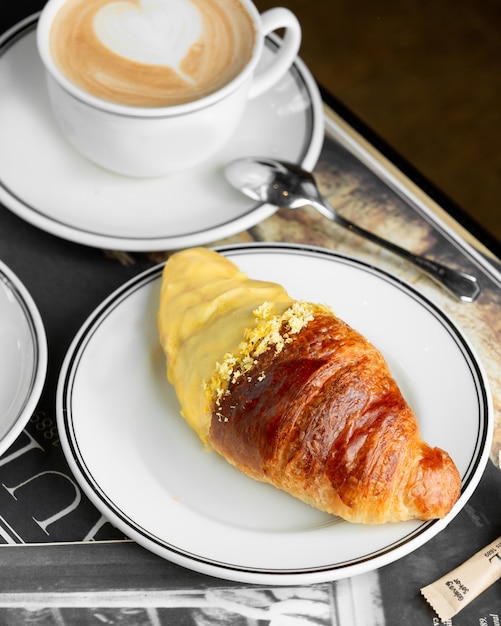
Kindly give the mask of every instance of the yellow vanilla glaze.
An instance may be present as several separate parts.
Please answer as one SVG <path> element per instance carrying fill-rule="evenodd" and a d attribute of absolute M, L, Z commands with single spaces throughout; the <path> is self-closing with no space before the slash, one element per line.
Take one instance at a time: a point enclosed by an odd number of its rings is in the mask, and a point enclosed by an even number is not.
<path fill-rule="evenodd" d="M 193 248 L 173 254 L 165 265 L 161 290 L 158 322 L 161 345 L 167 356 L 167 372 L 169 380 L 174 386 L 184 417 L 195 430 L 203 441 L 207 440 L 212 414 L 211 394 L 207 392 L 207 386 L 213 379 L 218 366 L 224 362 L 227 355 L 237 354 L 248 331 L 263 323 L 262 317 L 280 316 L 293 305 L 293 301 L 284 288 L 277 284 L 250 279 L 227 258 L 213 251 L 203 248 Z"/>

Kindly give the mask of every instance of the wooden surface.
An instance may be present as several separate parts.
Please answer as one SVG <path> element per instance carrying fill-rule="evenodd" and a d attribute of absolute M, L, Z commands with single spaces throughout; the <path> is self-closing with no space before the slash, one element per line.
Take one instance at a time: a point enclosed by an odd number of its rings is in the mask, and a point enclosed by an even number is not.
<path fill-rule="evenodd" d="M 369 1 L 331 0 L 254 0 L 260 10 L 279 5 L 288 7 L 297 15 L 303 25 L 303 41 L 300 54 L 318 80 L 396 150 L 465 210 L 501 240 L 501 211 L 498 204 L 501 193 L 501 36 L 501 3 L 497 0 L 474 2 L 403 0 L 388 0 L 382 4 Z"/>

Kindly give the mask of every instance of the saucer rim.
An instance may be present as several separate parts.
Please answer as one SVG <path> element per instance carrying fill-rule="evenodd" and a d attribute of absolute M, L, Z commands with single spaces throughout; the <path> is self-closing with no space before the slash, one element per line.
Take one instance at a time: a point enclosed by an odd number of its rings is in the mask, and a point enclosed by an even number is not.
<path fill-rule="evenodd" d="M 11 293 L 19 308 L 20 312 L 29 329 L 33 351 L 33 363 L 31 368 L 29 389 L 19 405 L 17 413 L 4 433 L 0 438 L 0 456 L 4 454 L 14 443 L 19 436 L 34 413 L 37 405 L 44 390 L 48 366 L 48 342 L 44 323 L 37 305 L 33 297 L 21 279 L 5 262 L 0 259 L 0 281 L 7 290 Z"/>

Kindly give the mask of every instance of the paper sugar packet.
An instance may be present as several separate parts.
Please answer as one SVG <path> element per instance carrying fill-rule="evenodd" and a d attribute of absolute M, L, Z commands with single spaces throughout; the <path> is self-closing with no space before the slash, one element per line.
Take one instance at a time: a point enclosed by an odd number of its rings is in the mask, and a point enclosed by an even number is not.
<path fill-rule="evenodd" d="M 421 592 L 442 621 L 449 620 L 501 577 L 501 536 L 477 553 L 461 565 L 433 583 L 422 588 Z"/>

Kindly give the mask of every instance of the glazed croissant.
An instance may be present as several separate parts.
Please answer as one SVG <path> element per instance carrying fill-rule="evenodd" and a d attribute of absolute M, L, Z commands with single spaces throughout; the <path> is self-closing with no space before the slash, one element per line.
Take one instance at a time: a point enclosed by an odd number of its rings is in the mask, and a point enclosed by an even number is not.
<path fill-rule="evenodd" d="M 460 476 L 448 453 L 429 446 L 421 439 L 416 417 L 404 399 L 379 350 L 324 306 L 293 300 L 280 285 L 250 279 L 227 258 L 205 248 L 195 248 L 173 254 L 164 267 L 158 320 L 160 341 L 167 358 L 167 373 L 181 404 L 182 414 L 202 439 L 245 474 L 278 487 L 309 504 L 353 522 L 376 524 L 417 518 L 425 520 L 446 516 L 460 494 Z"/>

